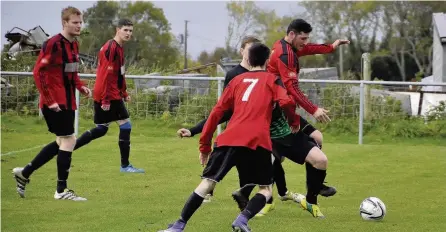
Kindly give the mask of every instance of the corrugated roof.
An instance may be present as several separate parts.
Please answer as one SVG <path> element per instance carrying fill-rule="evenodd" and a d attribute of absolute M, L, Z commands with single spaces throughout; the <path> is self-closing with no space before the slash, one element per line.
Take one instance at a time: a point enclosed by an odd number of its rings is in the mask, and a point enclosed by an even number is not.
<path fill-rule="evenodd" d="M 438 33 L 440 38 L 446 38 L 446 14 L 444 13 L 433 13 L 433 24 L 434 24 L 436 29 Z"/>

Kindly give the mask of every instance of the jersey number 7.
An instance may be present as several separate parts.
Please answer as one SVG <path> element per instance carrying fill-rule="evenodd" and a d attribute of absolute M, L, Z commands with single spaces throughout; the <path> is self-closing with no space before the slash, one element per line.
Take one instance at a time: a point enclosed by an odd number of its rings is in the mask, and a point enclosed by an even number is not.
<path fill-rule="evenodd" d="M 255 85 L 257 84 L 258 80 L 259 79 L 243 79 L 244 84 L 246 82 L 250 82 L 250 84 L 246 90 L 242 98 L 242 101 L 248 101 L 248 99 Z"/>

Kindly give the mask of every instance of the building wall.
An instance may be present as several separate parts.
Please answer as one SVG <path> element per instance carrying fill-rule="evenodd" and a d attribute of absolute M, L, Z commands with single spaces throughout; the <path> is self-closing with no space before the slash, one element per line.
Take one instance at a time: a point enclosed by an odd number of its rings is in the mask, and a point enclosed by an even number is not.
<path fill-rule="evenodd" d="M 444 60 L 445 62 L 444 55 L 445 51 L 441 43 L 437 28 L 434 25 L 433 44 L 433 82 L 445 82 L 443 78 L 443 74 Z"/>

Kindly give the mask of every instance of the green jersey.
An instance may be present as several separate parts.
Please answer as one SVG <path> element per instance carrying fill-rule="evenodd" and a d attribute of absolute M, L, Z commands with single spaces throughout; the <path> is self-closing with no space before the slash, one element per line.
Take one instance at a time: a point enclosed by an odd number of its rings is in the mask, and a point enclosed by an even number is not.
<path fill-rule="evenodd" d="M 270 134 L 272 139 L 284 137 L 292 133 L 290 127 L 286 118 L 283 112 L 279 106 L 276 106 L 273 111 L 272 119 L 270 127 Z"/>

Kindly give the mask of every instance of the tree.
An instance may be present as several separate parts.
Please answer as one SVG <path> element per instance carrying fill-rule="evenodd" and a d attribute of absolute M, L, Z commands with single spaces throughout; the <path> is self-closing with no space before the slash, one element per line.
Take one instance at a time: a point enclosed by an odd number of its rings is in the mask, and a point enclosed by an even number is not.
<path fill-rule="evenodd" d="M 104 43 L 115 35 L 115 25 L 120 18 L 129 18 L 134 24 L 133 38 L 125 46 L 126 63 L 129 65 L 136 64 L 143 65 L 147 67 L 155 67 L 164 68 L 168 67 L 176 62 L 179 56 L 179 50 L 173 35 L 170 32 L 170 27 L 169 23 L 165 17 L 162 9 L 155 7 L 153 3 L 149 2 L 122 2 L 100 1 L 84 12 L 84 19 L 86 23 L 85 29 L 89 32 L 81 37 L 81 52 L 92 55 L 96 55 L 100 48 Z"/>
<path fill-rule="evenodd" d="M 255 25 L 255 16 L 259 9 L 253 1 L 249 1 L 237 2 L 233 1 L 227 3 L 226 6 L 229 16 L 229 23 L 227 31 L 227 35 L 225 44 L 226 46 L 226 50 L 229 51 L 238 50 L 243 37 L 250 33 L 254 31 L 252 29 Z"/>

